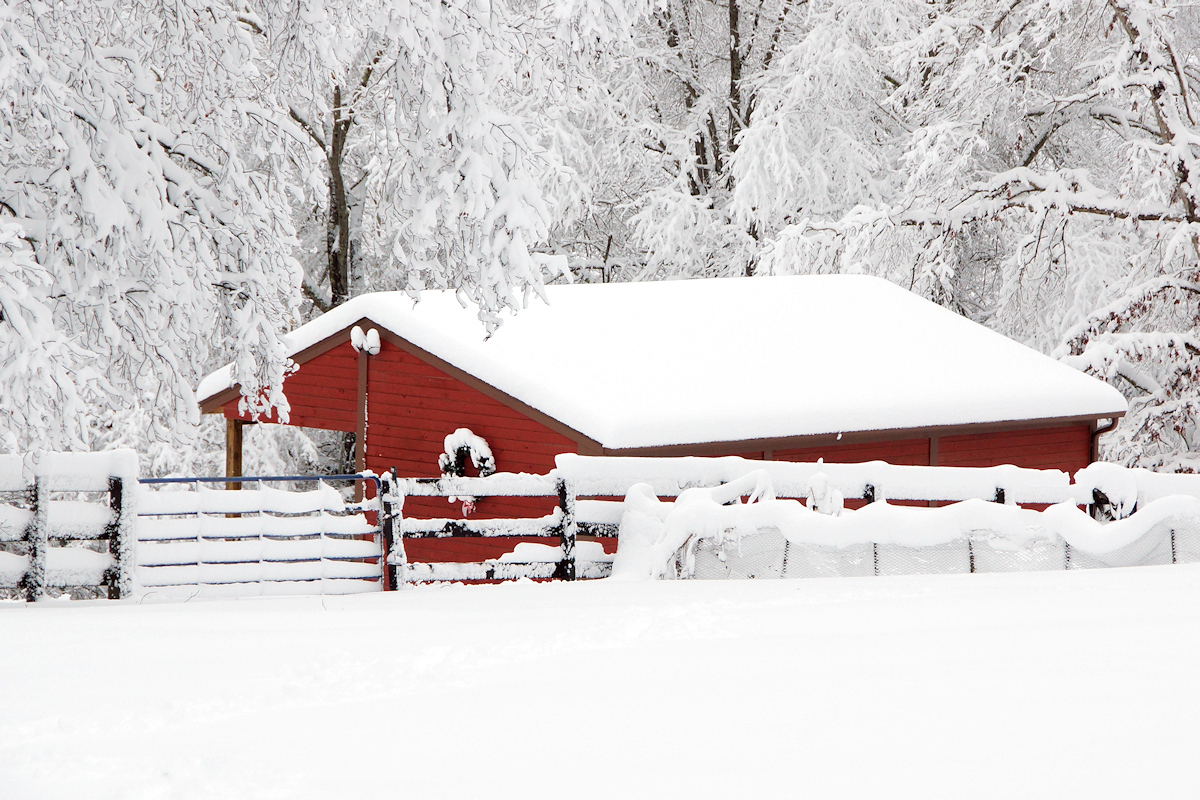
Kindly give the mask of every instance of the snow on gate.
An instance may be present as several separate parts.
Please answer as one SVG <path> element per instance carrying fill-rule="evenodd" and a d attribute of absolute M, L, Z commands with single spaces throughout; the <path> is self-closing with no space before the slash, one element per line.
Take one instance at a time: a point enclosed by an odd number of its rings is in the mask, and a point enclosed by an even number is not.
<path fill-rule="evenodd" d="M 380 500 L 382 481 L 371 476 L 344 475 L 320 478 L 304 476 L 241 478 L 144 479 L 138 512 L 137 582 L 143 594 L 229 596 L 311 593 L 340 594 L 376 591 L 386 587 L 388 576 L 383 566 L 390 544 L 391 509 Z M 376 498 L 348 504 L 333 484 L 373 483 Z M 267 483 L 315 483 L 315 489 L 305 491 L 281 490 Z M 213 484 L 235 484 L 238 488 L 207 488 Z"/>

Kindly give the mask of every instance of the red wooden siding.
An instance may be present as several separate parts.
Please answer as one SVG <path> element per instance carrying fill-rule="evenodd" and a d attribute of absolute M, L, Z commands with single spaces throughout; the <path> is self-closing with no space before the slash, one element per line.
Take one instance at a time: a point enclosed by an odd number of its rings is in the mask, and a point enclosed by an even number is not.
<path fill-rule="evenodd" d="M 1072 474 L 1090 463 L 1091 445 L 1089 424 L 1044 428 L 1034 428 L 938 437 L 936 465 L 982 467 L 1006 464 L 1039 469 L 1059 469 Z M 776 460 L 811 462 L 821 458 L 830 463 L 851 463 L 879 460 L 901 465 L 930 465 L 931 440 L 922 438 L 901 440 L 869 442 L 789 450 L 776 450 L 771 456 Z M 863 501 L 846 500 L 847 508 L 857 508 L 863 506 Z M 892 500 L 896 505 L 924 505 L 916 502 Z"/>
<path fill-rule="evenodd" d="M 500 471 L 544 474 L 554 468 L 554 455 L 576 451 L 576 443 L 476 390 L 398 348 L 384 342 L 380 354 L 371 357 L 368 375 L 367 467 L 379 471 L 396 466 L 400 475 L 419 477 L 438 477 L 438 457 L 443 451 L 444 437 L 463 426 L 487 440 Z M 493 514 L 508 509 L 524 512 L 528 499 L 493 498 L 479 501 L 481 513 L 487 504 Z M 443 516 L 447 502 L 412 498 L 405 513 L 426 506 Z"/>
<path fill-rule="evenodd" d="M 1072 425 L 987 432 L 938 437 L 936 464 L 940 466 L 965 466 L 980 467 L 1008 464 L 1035 469 L 1058 469 L 1072 473 L 1090 464 L 1090 425 L 1082 423 Z M 930 439 L 912 439 L 870 442 L 773 451 L 773 460 L 800 461 L 816 461 L 819 457 L 830 463 L 856 463 L 880 459 L 898 465 L 928 465 L 930 461 Z"/>
<path fill-rule="evenodd" d="M 1072 474 L 1090 464 L 1091 446 L 1091 432 L 1088 423 L 1074 425 L 940 437 L 938 465 L 979 467 L 1003 464 L 1012 464 L 1020 467 L 1040 469 L 1058 469 Z"/>
<path fill-rule="evenodd" d="M 488 441 L 500 471 L 543 474 L 554 468 L 554 455 L 577 451 L 576 443 L 385 341 L 379 354 L 371 357 L 368 372 L 368 426 L 366 456 L 368 468 L 379 473 L 394 466 L 400 475 L 414 477 L 438 477 L 438 457 L 443 451 L 445 436 L 464 426 Z M 410 540 L 405 547 L 412 561 L 477 561 L 507 553 L 521 540 L 557 544 L 557 540 L 505 537 L 496 539 L 436 540 Z M 557 504 L 554 498 L 496 498 L 479 499 L 474 517 L 526 517 L 550 514 Z M 461 507 L 442 498 L 407 498 L 403 513 L 411 517 L 462 517 Z"/>
<path fill-rule="evenodd" d="M 858 463 L 876 460 L 880 460 L 899 465 L 929 465 L 930 441 L 926 438 L 850 443 L 798 449 L 775 450 L 772 454 L 773 460 L 798 462 L 814 462 L 821 458 L 830 463 Z"/>
<path fill-rule="evenodd" d="M 358 354 L 347 342 L 301 364 L 297 371 L 285 379 L 284 392 L 290 405 L 289 424 L 318 429 L 355 432 L 357 423 Z M 224 405 L 224 413 L 227 418 L 238 418 L 237 401 Z M 272 414 L 264 422 L 278 422 L 277 418 Z M 250 419 L 245 415 L 240 415 L 242 419 Z"/>

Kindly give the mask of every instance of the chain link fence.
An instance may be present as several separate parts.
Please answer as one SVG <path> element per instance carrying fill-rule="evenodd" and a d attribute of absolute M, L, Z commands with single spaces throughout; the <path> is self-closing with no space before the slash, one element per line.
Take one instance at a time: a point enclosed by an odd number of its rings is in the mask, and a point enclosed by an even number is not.
<path fill-rule="evenodd" d="M 728 539 L 702 538 L 690 542 L 690 576 L 697 579 L 747 579 L 849 577 L 888 575 L 1020 572 L 1153 565 L 1200 562 L 1200 518 L 1168 518 L 1150 528 L 1144 536 L 1122 547 L 1103 553 L 1086 553 L 1059 540 L 1038 540 L 1018 549 L 1003 549 L 991 546 L 987 530 L 943 544 L 915 547 L 878 543 L 857 544 L 840 547 L 788 541 L 778 529 L 764 528 L 753 534 Z"/>

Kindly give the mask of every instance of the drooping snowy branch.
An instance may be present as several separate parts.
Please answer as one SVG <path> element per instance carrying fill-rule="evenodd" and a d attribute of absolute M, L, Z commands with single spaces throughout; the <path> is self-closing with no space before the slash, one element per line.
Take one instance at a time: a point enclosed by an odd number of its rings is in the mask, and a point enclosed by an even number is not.
<path fill-rule="evenodd" d="M 257 73 L 252 35 L 232 8 L 218 4 L 182 2 L 168 6 L 129 0 L 112 4 L 14 2 L 0 10 L 0 45 L 5 103 L 0 106 L 0 130 L 7 156 L 0 170 L 0 201 L 6 221 L 0 349 L 4 350 L 3 402 L 22 406 L 17 420 L 7 426 L 7 446 L 81 447 L 87 432 L 80 415 L 96 404 L 123 405 L 151 397 L 159 436 L 197 415 L 191 387 L 209 355 L 229 356 L 252 406 L 279 404 L 285 357 L 278 336 L 288 320 L 298 278 L 291 255 L 292 227 L 275 163 L 277 149 L 271 133 L 235 111 L 231 99 L 254 96 Z M 18 373 L 15 364 L 43 366 Z"/>

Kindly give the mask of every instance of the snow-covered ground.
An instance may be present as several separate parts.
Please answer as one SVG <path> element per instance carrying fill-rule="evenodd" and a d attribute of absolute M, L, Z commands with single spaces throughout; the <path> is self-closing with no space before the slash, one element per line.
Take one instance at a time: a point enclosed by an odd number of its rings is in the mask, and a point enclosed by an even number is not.
<path fill-rule="evenodd" d="M 1193 796 L 1200 783 L 1200 564 L 1072 572 L 782 581 L 537 584 L 432 588 L 382 595 L 189 602 L 0 604 L 0 798 L 96 800 L 153 798 L 582 797 L 1112 798 Z"/>

